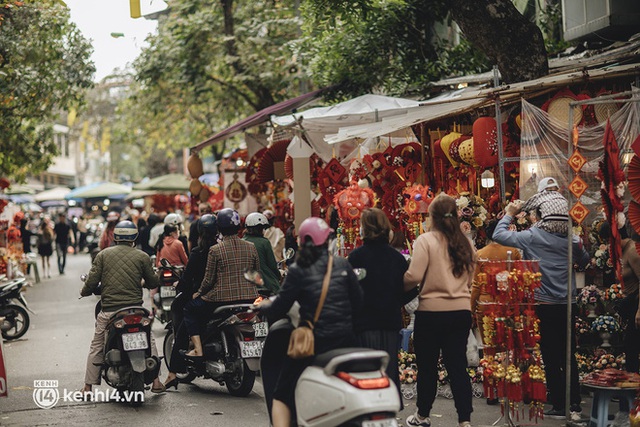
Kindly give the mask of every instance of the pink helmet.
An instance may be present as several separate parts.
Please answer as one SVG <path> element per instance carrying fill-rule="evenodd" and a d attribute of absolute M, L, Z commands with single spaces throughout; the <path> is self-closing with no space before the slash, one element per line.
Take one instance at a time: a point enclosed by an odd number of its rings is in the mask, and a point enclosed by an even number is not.
<path fill-rule="evenodd" d="M 326 222 L 320 218 L 314 217 L 310 217 L 303 221 L 299 228 L 299 238 L 300 242 L 305 242 L 306 238 L 309 237 L 315 246 L 319 246 L 325 243 L 328 237 L 334 230 L 330 228 Z"/>

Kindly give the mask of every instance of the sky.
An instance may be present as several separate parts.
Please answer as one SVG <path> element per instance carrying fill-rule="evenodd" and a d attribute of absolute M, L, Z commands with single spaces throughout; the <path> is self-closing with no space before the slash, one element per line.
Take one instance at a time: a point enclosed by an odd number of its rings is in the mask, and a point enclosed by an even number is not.
<path fill-rule="evenodd" d="M 148 20 L 143 17 L 135 19 L 130 17 L 129 0 L 64 0 L 70 9 L 71 19 L 87 39 L 91 40 L 94 50 L 92 59 L 96 67 L 95 81 L 99 81 L 117 68 L 123 69 L 139 55 L 143 47 L 147 45 L 145 39 L 147 35 L 156 31 L 157 22 L 153 20 Z M 141 0 L 141 9 L 143 14 L 163 9 L 166 4 L 161 0 Z M 123 33 L 124 37 L 113 38 L 110 33 Z"/>

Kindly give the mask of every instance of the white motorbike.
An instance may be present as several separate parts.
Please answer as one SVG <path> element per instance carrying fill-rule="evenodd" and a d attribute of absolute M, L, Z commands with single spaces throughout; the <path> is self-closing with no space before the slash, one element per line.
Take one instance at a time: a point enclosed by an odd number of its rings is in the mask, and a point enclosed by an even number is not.
<path fill-rule="evenodd" d="M 390 357 L 386 352 L 362 348 L 346 348 L 333 350 L 316 356 L 312 364 L 305 369 L 298 381 L 295 391 L 295 406 L 292 411 L 292 425 L 315 427 L 355 426 L 366 427 L 397 427 L 396 415 L 400 408 L 399 394 L 394 384 L 384 372 Z M 284 363 L 290 335 L 295 326 L 291 319 L 297 320 L 297 313 L 290 313 L 290 317 L 278 320 L 271 325 L 265 341 L 260 362 L 262 379 L 266 402 L 270 416 L 275 385 L 280 371 Z M 246 279 L 255 282 L 260 280 L 258 272 L 247 272 Z M 361 280 L 364 276 L 364 271 L 355 271 Z M 291 311 L 297 310 L 297 302 Z"/>

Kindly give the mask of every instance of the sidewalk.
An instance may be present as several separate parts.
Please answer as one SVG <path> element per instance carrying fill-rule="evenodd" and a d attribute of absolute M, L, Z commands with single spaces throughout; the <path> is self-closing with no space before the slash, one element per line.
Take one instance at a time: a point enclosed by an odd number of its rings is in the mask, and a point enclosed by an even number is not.
<path fill-rule="evenodd" d="M 439 396 L 434 403 L 430 418 L 433 427 L 457 427 L 457 417 L 453 399 L 447 399 Z M 473 398 L 473 412 L 471 418 L 472 427 L 481 427 L 492 426 L 501 416 L 501 405 L 492 406 L 486 405 L 486 398 Z M 535 419 L 529 421 L 528 414 L 529 405 L 520 405 L 520 419 L 513 417 L 514 425 L 523 426 L 548 426 L 552 427 L 568 425 L 565 419 L 560 420 L 547 418 L 543 420 L 539 419 L 536 425 Z M 398 418 L 399 425 L 406 426 L 405 419 L 416 411 L 416 398 L 408 400 L 404 399 L 405 409 L 398 414 Z M 581 404 L 582 408 L 582 423 L 570 424 L 576 426 L 585 426 L 588 424 L 591 407 L 591 397 L 583 395 Z M 618 409 L 618 403 L 612 403 L 609 410 L 609 414 L 614 416 Z M 507 424 L 503 418 L 496 426 L 502 426 Z M 522 408 L 524 407 L 525 416 L 522 419 Z M 549 409 L 548 404 L 544 409 Z"/>

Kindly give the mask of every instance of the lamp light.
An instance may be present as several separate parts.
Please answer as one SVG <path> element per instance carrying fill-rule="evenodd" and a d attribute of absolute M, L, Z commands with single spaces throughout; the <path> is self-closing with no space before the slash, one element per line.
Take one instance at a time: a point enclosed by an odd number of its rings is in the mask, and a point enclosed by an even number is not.
<path fill-rule="evenodd" d="M 481 175 L 481 186 L 484 188 L 493 188 L 495 184 L 495 180 L 494 175 L 491 171 L 492 170 L 486 169 Z"/>

